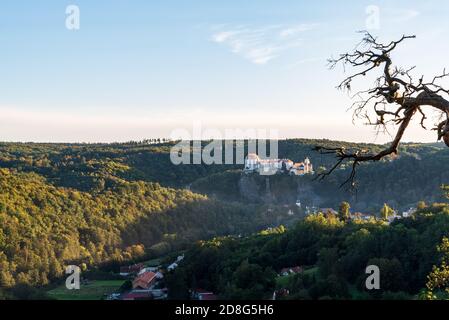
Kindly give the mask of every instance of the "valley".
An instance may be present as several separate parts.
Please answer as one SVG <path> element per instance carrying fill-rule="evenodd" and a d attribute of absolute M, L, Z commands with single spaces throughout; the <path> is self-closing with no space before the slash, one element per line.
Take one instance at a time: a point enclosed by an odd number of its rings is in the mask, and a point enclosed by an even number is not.
<path fill-rule="evenodd" d="M 55 287 L 64 279 L 64 267 L 70 264 L 80 265 L 93 281 L 114 281 L 120 267 L 184 250 L 193 250 L 199 241 L 213 241 L 222 237 L 244 241 L 261 232 L 268 238 L 281 236 L 273 236 L 281 225 L 291 235 L 298 225 L 329 207 L 336 211 L 344 200 L 351 204 L 351 213 L 359 212 L 380 218 L 380 209 L 386 204 L 398 212 L 417 207 L 419 202 L 429 204 L 446 201 L 440 187 L 449 181 L 449 151 L 440 144 L 403 144 L 399 157 L 361 166 L 358 173 L 356 190 L 338 187 L 348 176 L 348 168 L 343 168 L 324 180 L 316 179 L 317 175 L 296 176 L 279 174 L 264 176 L 254 173 L 243 173 L 243 165 L 175 165 L 170 162 L 170 149 L 174 142 L 149 143 L 143 142 L 131 142 L 120 144 L 66 144 L 0 143 L 0 297 L 42 297 L 41 287 L 46 292 L 55 291 L 46 298 L 62 297 Z M 332 156 L 324 156 L 311 151 L 314 145 L 324 143 L 329 146 L 343 143 L 349 148 L 359 148 L 360 144 L 322 140 L 291 139 L 279 141 L 280 157 L 300 161 L 309 157 L 317 173 L 332 166 L 335 160 Z M 305 266 L 315 268 L 316 262 L 311 251 Z M 220 286 L 208 289 L 226 296 Z M 166 280 L 168 284 L 178 281 L 169 275 Z M 373 150 L 381 147 L 377 145 L 362 145 Z M 292 260 L 284 266 L 298 264 L 297 258 Z M 95 296 L 97 285 L 103 287 L 100 282 L 91 289 Z M 306 250 L 310 244 L 305 245 L 297 250 Z"/>

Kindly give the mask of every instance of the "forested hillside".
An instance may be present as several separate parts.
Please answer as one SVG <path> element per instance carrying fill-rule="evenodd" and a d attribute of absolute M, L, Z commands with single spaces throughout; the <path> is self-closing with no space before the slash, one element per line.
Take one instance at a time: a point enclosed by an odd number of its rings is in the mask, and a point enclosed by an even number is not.
<path fill-rule="evenodd" d="M 449 150 L 441 145 L 426 145 L 412 144 L 404 146 L 399 157 L 378 162 L 361 165 L 357 170 L 355 189 L 347 185 L 341 187 L 341 183 L 349 177 L 352 168 L 348 167 L 335 171 L 323 180 L 317 179 L 317 176 L 291 177 L 283 175 L 269 176 L 271 195 L 266 196 L 266 176 L 251 175 L 242 177 L 239 171 L 231 170 L 212 174 L 197 180 L 192 184 L 192 190 L 219 198 L 255 202 L 264 202 L 268 201 L 281 204 L 294 204 L 298 199 L 307 206 L 328 207 L 337 207 L 342 201 L 349 200 L 355 210 L 367 212 L 376 212 L 385 203 L 398 210 L 405 210 L 416 205 L 418 201 L 437 202 L 442 200 L 440 189 L 441 185 L 449 182 Z M 294 142 L 290 140 L 280 144 L 280 149 L 285 151 L 280 156 L 300 161 L 309 155 L 317 174 L 323 172 L 335 163 L 335 158 L 327 155 L 317 155 L 298 141 Z"/>
<path fill-rule="evenodd" d="M 354 201 L 354 195 L 338 188 L 339 182 L 347 177 L 347 170 L 343 169 L 321 182 L 309 177 L 299 177 L 296 182 L 287 176 L 269 177 L 274 201 L 249 201 L 239 193 L 242 165 L 172 165 L 169 154 L 173 142 L 154 144 L 132 142 L 124 144 L 60 144 L 0 143 L 0 287 L 5 288 L 20 284 L 39 286 L 50 283 L 61 276 L 65 265 L 73 263 L 89 268 L 107 263 L 118 264 L 140 259 L 145 255 L 159 255 L 191 244 L 196 240 L 228 235 L 245 235 L 269 227 L 292 223 L 300 218 L 291 202 L 296 200 L 298 190 L 307 190 L 323 200 L 321 204 L 331 206 L 342 199 Z M 404 145 L 401 157 L 361 166 L 359 173 L 358 205 L 364 200 L 367 208 L 394 200 L 398 206 L 425 200 L 437 200 L 440 196 L 440 184 L 449 182 L 448 151 L 438 144 L 427 145 Z M 332 146 L 335 142 L 324 140 L 298 140 L 279 141 L 279 157 L 301 161 L 308 155 L 318 171 L 334 164 L 335 158 L 316 154 L 311 149 L 318 144 Z M 265 190 L 265 177 L 254 177 L 261 190 Z M 346 143 L 347 148 L 357 148 L 361 145 Z M 315 263 L 312 252 L 307 263 Z M 378 145 L 363 145 L 374 150 Z M 334 230 L 345 230 L 349 227 L 338 227 Z M 309 250 L 317 247 L 311 244 Z"/>
<path fill-rule="evenodd" d="M 214 173 L 218 173 L 234 169 L 241 169 L 243 165 L 173 165 L 170 160 L 170 149 L 176 142 L 169 142 L 157 144 L 149 144 L 145 142 L 131 142 L 119 144 L 49 144 L 25 143 L 0 143 L 0 167 L 7 168 L 15 168 L 21 171 L 40 173 L 56 185 L 71 187 L 81 190 L 90 191 L 110 186 L 114 181 L 113 177 L 120 177 L 127 180 L 140 180 L 160 183 L 164 186 L 183 187 L 199 179 Z M 292 139 L 279 141 L 279 157 L 292 159 L 294 161 L 301 161 L 306 157 L 310 158 L 316 169 L 324 167 L 328 169 L 335 163 L 335 158 L 331 155 L 321 155 L 311 149 L 318 145 L 329 147 L 343 146 L 349 150 L 362 148 L 376 152 L 383 146 L 371 144 L 361 144 L 324 140 Z M 410 156 L 427 162 L 437 170 L 444 164 L 433 159 L 434 155 L 447 156 L 448 151 L 442 143 L 437 144 L 404 144 L 400 149 L 400 156 Z M 203 146 L 209 143 L 203 141 Z"/>
<path fill-rule="evenodd" d="M 278 221 L 277 212 L 268 213 L 261 207 L 223 203 L 189 191 L 165 188 L 155 183 L 117 181 L 114 188 L 92 194 L 81 191 L 52 186 L 43 177 L 33 173 L 20 173 L 15 170 L 0 169 L 0 287 L 8 287 L 18 283 L 34 285 L 42 285 L 61 276 L 65 265 L 72 263 L 80 265 L 92 266 L 107 262 L 118 263 L 140 258 L 145 254 L 163 254 L 185 243 L 218 235 L 254 232 Z"/>
<path fill-rule="evenodd" d="M 19 171 L 34 172 L 44 176 L 53 184 L 85 191 L 93 192 L 113 186 L 117 178 L 133 181 L 159 182 L 164 186 L 178 187 L 182 188 L 199 178 L 215 172 L 225 171 L 233 166 L 225 165 L 173 165 L 170 160 L 170 150 L 174 143 L 165 143 L 154 145 L 143 143 L 132 142 L 121 144 L 66 144 L 0 143 L 0 167 L 18 169 Z"/>
<path fill-rule="evenodd" d="M 331 214 L 321 214 L 311 215 L 288 231 L 283 228 L 277 228 L 243 239 L 227 237 L 201 242 L 186 254 L 186 258 L 182 266 L 170 275 L 170 286 L 175 288 L 172 298 L 186 298 L 188 288 L 197 287 L 216 292 L 222 299 L 268 299 L 272 297 L 274 290 L 285 294 L 277 299 L 432 299 L 449 297 L 449 284 L 447 279 L 449 252 L 449 207 L 446 203 L 420 209 L 414 217 L 398 220 L 390 225 L 382 220 L 362 220 L 344 221 Z M 380 290 L 367 290 L 365 284 L 367 276 L 365 269 L 368 265 L 377 265 L 380 269 Z M 296 275 L 278 276 L 281 268 L 299 266 L 304 270 Z"/>

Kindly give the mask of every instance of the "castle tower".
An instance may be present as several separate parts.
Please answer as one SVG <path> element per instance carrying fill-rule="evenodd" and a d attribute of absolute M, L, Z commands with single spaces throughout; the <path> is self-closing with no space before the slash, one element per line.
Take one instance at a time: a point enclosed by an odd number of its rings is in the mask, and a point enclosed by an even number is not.
<path fill-rule="evenodd" d="M 260 158 L 256 155 L 258 154 L 251 153 L 246 157 L 245 162 L 245 170 L 249 171 L 253 171 L 258 169 L 259 168 Z"/>
<path fill-rule="evenodd" d="M 305 173 L 312 173 L 313 169 L 310 159 L 307 156 L 305 160 L 304 159 L 305 170 L 304 168 Z"/>

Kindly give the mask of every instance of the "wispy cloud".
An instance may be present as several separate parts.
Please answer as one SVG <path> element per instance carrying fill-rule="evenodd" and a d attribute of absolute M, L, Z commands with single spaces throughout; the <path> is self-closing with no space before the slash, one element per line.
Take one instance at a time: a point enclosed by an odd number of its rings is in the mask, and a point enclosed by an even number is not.
<path fill-rule="evenodd" d="M 286 38 L 291 37 L 303 32 L 315 29 L 320 24 L 315 24 L 301 24 L 286 28 L 282 29 L 279 34 L 281 37 Z"/>
<path fill-rule="evenodd" d="M 299 47 L 303 44 L 302 33 L 317 28 L 317 24 L 299 24 L 295 25 L 273 25 L 255 28 L 245 26 L 221 27 L 212 34 L 212 41 L 228 48 L 233 53 L 239 55 L 255 64 L 261 65 L 266 64 L 270 61 L 278 57 L 283 53 L 290 49 Z"/>
<path fill-rule="evenodd" d="M 401 19 L 403 21 L 407 21 L 415 18 L 419 16 L 420 14 L 420 12 L 416 10 L 410 9 L 408 10 L 404 10 L 400 15 L 399 19 Z"/>
<path fill-rule="evenodd" d="M 311 58 L 306 58 L 298 60 L 288 66 L 288 68 L 293 68 L 306 64 L 319 62 L 323 63 L 324 66 L 326 62 L 327 57 L 309 57 Z"/>
<path fill-rule="evenodd" d="M 396 22 L 404 22 L 409 21 L 419 16 L 420 12 L 414 9 L 387 9 L 388 18 Z"/>

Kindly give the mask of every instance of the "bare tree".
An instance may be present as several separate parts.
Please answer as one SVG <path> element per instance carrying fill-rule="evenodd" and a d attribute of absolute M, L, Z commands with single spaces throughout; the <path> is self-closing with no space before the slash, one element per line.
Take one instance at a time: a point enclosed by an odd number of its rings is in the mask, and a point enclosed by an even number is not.
<path fill-rule="evenodd" d="M 415 67 L 404 68 L 394 65 L 390 54 L 405 40 L 416 38 L 413 36 L 403 36 L 398 40 L 385 44 L 380 42 L 368 32 L 364 32 L 364 37 L 352 52 L 341 54 L 338 58 L 328 60 L 331 70 L 340 64 L 345 68 L 351 69 L 351 74 L 338 85 L 338 89 L 351 92 L 353 81 L 371 75 L 375 76 L 374 84 L 366 90 L 356 92 L 352 97 L 355 101 L 352 106 L 354 118 L 362 118 L 367 120 L 369 125 L 374 125 L 379 130 L 387 130 L 387 125 L 393 125 L 396 131 L 393 141 L 386 147 L 378 153 L 372 153 L 366 150 L 347 150 L 343 147 L 329 148 L 322 146 L 318 146 L 314 149 L 322 154 L 335 154 L 337 158 L 336 164 L 328 171 L 319 175 L 322 179 L 330 174 L 344 163 L 348 161 L 352 163 L 352 170 L 350 176 L 342 185 L 349 183 L 353 185 L 357 167 L 360 163 L 370 161 L 378 161 L 385 157 L 398 154 L 398 148 L 405 131 L 411 122 L 415 115 L 420 117 L 420 123 L 423 129 L 426 129 L 424 122 L 427 118 L 426 113 L 423 107 L 430 107 L 439 112 L 441 118 L 432 130 L 436 130 L 438 140 L 443 139 L 449 148 L 449 89 L 445 89 L 441 84 L 441 80 L 449 75 L 445 70 L 439 75 L 433 77 L 431 81 L 425 81 L 423 76 L 415 80 L 412 74 Z"/>

